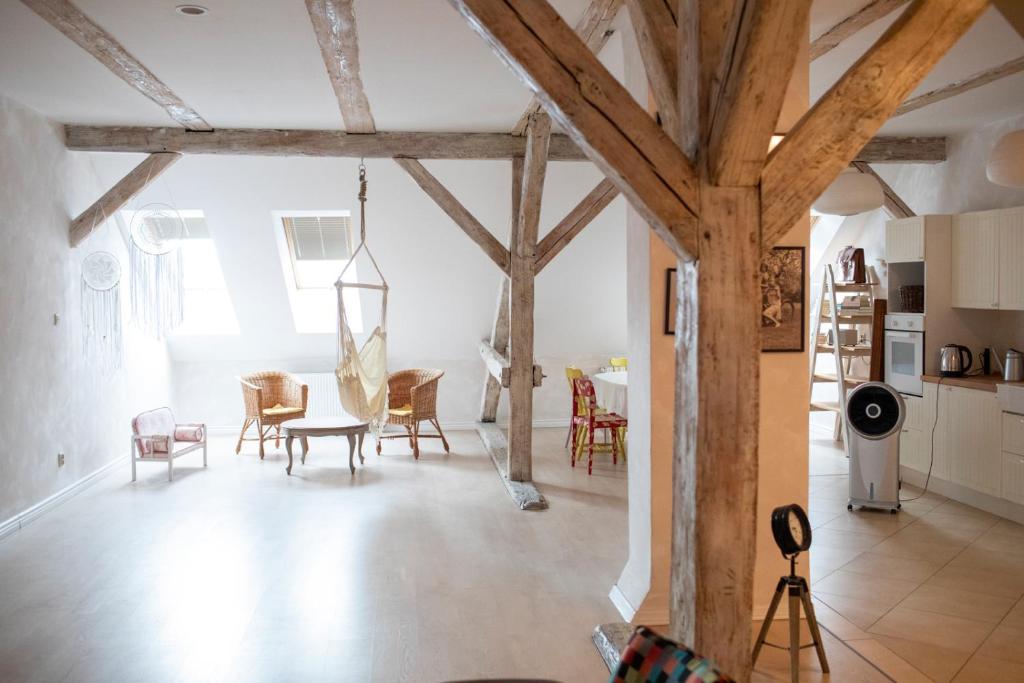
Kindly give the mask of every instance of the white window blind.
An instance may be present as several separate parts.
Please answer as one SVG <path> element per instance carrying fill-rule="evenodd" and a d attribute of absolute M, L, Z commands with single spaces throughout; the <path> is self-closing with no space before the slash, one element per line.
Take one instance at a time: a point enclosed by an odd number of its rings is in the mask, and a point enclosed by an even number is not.
<path fill-rule="evenodd" d="M 282 218 L 291 256 L 293 261 L 312 261 L 321 260 L 344 261 L 349 259 L 351 255 L 350 241 L 351 227 L 351 220 L 349 216 L 295 216 Z"/>

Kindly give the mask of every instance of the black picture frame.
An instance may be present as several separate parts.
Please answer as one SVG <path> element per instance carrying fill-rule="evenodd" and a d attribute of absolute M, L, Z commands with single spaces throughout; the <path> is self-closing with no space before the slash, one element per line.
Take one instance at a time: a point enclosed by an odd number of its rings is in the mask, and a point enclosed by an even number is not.
<path fill-rule="evenodd" d="M 762 353 L 804 353 L 806 346 L 806 249 L 802 246 L 777 246 L 763 257 L 761 265 L 761 349 Z"/>
<path fill-rule="evenodd" d="M 666 272 L 665 306 L 664 311 L 664 335 L 675 336 L 675 315 L 677 299 L 677 268 L 668 268 Z"/>

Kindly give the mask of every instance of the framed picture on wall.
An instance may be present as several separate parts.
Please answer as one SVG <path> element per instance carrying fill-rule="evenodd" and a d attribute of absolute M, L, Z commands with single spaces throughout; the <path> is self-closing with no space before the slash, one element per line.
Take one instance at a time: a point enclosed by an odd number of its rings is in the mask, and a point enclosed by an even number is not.
<path fill-rule="evenodd" d="M 763 257 L 760 270 L 761 302 L 761 351 L 766 352 L 803 352 L 805 343 L 805 247 L 775 247 Z"/>
<path fill-rule="evenodd" d="M 676 324 L 677 292 L 677 268 L 670 268 L 666 270 L 666 287 L 665 300 L 664 323 L 664 334 L 674 336 Z"/>

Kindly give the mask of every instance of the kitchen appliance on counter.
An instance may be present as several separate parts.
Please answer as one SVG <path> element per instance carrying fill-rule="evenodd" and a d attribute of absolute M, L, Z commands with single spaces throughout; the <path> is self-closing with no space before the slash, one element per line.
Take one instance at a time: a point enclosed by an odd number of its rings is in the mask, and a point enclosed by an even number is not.
<path fill-rule="evenodd" d="M 889 510 L 895 514 L 900 507 L 899 496 L 899 468 L 900 434 L 906 411 L 904 401 L 894 388 L 881 382 L 869 382 L 858 386 L 851 391 L 846 402 L 846 420 L 849 448 L 849 490 L 848 511 L 855 506 Z"/>
<path fill-rule="evenodd" d="M 1024 381 L 1024 355 L 1018 350 L 1010 348 L 1006 353 L 1005 360 L 1003 364 L 1003 377 L 1005 381 L 1014 382 Z"/>
<path fill-rule="evenodd" d="M 884 381 L 901 393 L 923 397 L 924 349 L 924 332 L 925 316 L 921 314 L 894 313 L 885 315 L 884 350 Z"/>
<path fill-rule="evenodd" d="M 940 375 L 944 377 L 957 377 L 962 376 L 970 369 L 973 364 L 973 357 L 971 351 L 965 346 L 954 344 L 946 344 L 940 350 L 939 367 Z"/>

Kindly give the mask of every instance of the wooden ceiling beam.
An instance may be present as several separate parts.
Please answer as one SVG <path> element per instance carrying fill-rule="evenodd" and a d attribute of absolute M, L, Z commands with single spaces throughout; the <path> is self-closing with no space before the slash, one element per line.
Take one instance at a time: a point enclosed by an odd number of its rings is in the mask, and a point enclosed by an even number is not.
<path fill-rule="evenodd" d="M 761 181 L 763 247 L 768 250 L 808 211 L 811 204 L 855 157 L 858 150 L 866 144 L 912 90 L 987 7 L 987 0 L 916 0 L 883 35 L 832 87 L 803 117 L 768 157 Z"/>
<path fill-rule="evenodd" d="M 967 77 L 908 100 L 898 107 L 894 112 L 893 118 L 988 84 L 998 80 L 1024 71 L 1024 56 L 994 67 L 978 72 Z"/>
<path fill-rule="evenodd" d="M 416 159 L 396 158 L 395 162 L 405 170 L 424 191 L 506 275 L 510 274 L 510 255 L 508 250 L 444 187 L 438 179 L 434 176 Z"/>
<path fill-rule="evenodd" d="M 501 133 L 378 132 L 374 134 L 350 135 L 339 131 L 263 129 L 220 129 L 209 132 L 197 132 L 174 128 L 114 127 L 67 125 L 65 129 L 65 144 L 69 150 L 134 153 L 178 152 L 185 154 L 218 154 L 272 156 L 318 156 L 364 158 L 473 159 L 508 159 L 524 156 L 526 144 L 524 137 Z M 946 139 L 942 137 L 879 136 L 869 141 L 855 156 L 855 160 L 871 163 L 938 163 L 946 160 Z M 575 143 L 566 135 L 554 134 L 550 136 L 549 161 L 583 161 L 587 158 Z"/>
<path fill-rule="evenodd" d="M 71 222 L 69 232 L 70 243 L 73 248 L 77 245 L 142 191 L 182 156 L 176 153 L 156 153 L 150 155 L 124 177 L 92 205 Z"/>
<path fill-rule="evenodd" d="M 641 54 L 650 89 L 653 94 L 662 126 L 673 138 L 680 129 L 678 110 L 678 68 L 677 25 L 671 7 L 675 3 L 670 0 L 626 0 L 627 8 Z"/>
<path fill-rule="evenodd" d="M 997 8 L 1011 26 L 1024 38 L 1024 4 L 1019 0 L 992 0 L 992 4 Z"/>
<path fill-rule="evenodd" d="M 811 4 L 810 0 L 748 0 L 741 5 L 733 48 L 725 53 L 721 69 L 723 86 L 714 110 L 708 151 L 710 180 L 713 184 L 727 186 L 753 186 L 758 183 L 775 129 L 805 32 Z"/>
<path fill-rule="evenodd" d="M 208 131 L 213 128 L 196 112 L 103 29 L 91 20 L 67 0 L 21 0 L 26 6 L 93 56 L 117 76 L 165 110 L 172 119 L 190 130 Z"/>
<path fill-rule="evenodd" d="M 698 181 L 694 165 L 577 36 L 547 2 L 538 0 L 449 0 L 471 26 L 538 95 L 548 113 L 563 127 L 591 160 L 612 180 L 650 225 L 680 258 L 694 259 L 697 247 L 695 210 L 698 205 Z"/>
<path fill-rule="evenodd" d="M 609 204 L 619 195 L 619 191 L 609 179 L 604 179 L 551 230 L 539 243 L 537 249 L 536 272 L 540 272 L 552 260 Z"/>
<path fill-rule="evenodd" d="M 525 137 L 502 133 L 380 132 L 373 134 L 353 134 L 330 130 L 234 129 L 220 129 L 209 132 L 195 132 L 174 128 L 108 127 L 65 125 L 65 145 L 71 150 L 145 153 L 149 152 L 174 151 L 189 154 L 214 154 L 280 156 L 319 156 L 365 158 L 472 159 L 508 159 L 526 154 Z M 555 161 L 581 161 L 587 158 L 573 141 L 565 135 L 551 135 L 548 159 Z"/>
<path fill-rule="evenodd" d="M 810 53 L 810 60 L 815 60 L 832 50 L 848 38 L 875 21 L 884 17 L 906 4 L 909 0 L 873 0 L 864 7 L 841 21 L 811 42 Z"/>
<path fill-rule="evenodd" d="M 869 175 L 875 178 L 878 182 L 883 190 L 884 200 L 883 207 L 892 219 L 899 219 L 911 217 L 916 215 L 888 183 L 887 183 L 873 170 L 869 164 L 863 162 L 855 161 L 851 165 L 861 173 Z"/>
<path fill-rule="evenodd" d="M 374 133 L 376 129 L 361 78 L 357 28 L 354 10 L 354 0 L 306 0 L 306 5 L 329 78 L 340 108 L 346 132 L 356 134 Z"/>
<path fill-rule="evenodd" d="M 624 1 L 622 0 L 593 0 L 588 6 L 575 28 L 576 33 L 580 38 L 594 54 L 599 54 L 601 50 L 613 32 L 611 26 Z M 530 115 L 542 111 L 542 105 L 535 95 L 511 131 L 512 135 L 521 136 L 525 134 Z"/>

